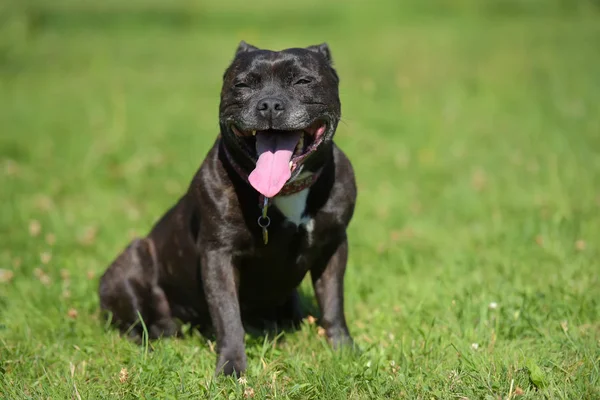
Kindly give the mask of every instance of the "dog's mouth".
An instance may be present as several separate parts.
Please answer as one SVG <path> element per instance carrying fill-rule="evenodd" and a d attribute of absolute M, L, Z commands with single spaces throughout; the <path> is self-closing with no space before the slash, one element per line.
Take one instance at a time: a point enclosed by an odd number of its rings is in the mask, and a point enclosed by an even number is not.
<path fill-rule="evenodd" d="M 292 174 L 309 155 L 316 150 L 324 138 L 327 126 L 326 121 L 318 120 L 305 128 L 298 130 L 277 130 L 273 129 L 263 130 L 243 130 L 231 124 L 231 129 L 241 145 L 252 157 L 256 154 L 256 166 L 247 179 L 255 189 L 266 197 L 272 198 L 279 193 Z"/>

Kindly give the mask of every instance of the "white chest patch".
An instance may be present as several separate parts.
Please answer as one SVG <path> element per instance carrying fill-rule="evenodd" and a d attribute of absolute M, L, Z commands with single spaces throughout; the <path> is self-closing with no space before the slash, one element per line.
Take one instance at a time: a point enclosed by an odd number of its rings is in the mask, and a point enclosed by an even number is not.
<path fill-rule="evenodd" d="M 286 196 L 278 196 L 274 198 L 274 204 L 283 214 L 288 220 L 298 226 L 303 224 L 305 225 L 312 221 L 312 220 L 309 216 L 302 216 L 306 208 L 306 203 L 308 196 L 309 190 L 308 188 L 299 192 Z"/>

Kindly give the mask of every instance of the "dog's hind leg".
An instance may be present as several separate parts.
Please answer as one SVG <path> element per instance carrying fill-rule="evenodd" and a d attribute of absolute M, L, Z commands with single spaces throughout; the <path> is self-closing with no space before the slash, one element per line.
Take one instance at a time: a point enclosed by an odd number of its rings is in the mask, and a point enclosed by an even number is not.
<path fill-rule="evenodd" d="M 277 308 L 276 313 L 276 317 L 277 323 L 284 328 L 299 328 L 305 315 L 301 305 L 300 296 L 297 289 L 295 288 L 283 305 Z"/>
<path fill-rule="evenodd" d="M 171 316 L 171 312 L 167 297 L 158 284 L 158 263 L 153 242 L 149 238 L 133 240 L 129 245 L 117 258 L 102 276 L 100 282 L 99 290 L 101 310 L 112 314 L 112 323 L 119 328 L 121 332 L 128 333 L 133 339 L 138 339 L 142 336 L 144 327 L 142 322 L 146 327 L 149 338 L 156 338 L 162 336 L 170 336 L 177 333 L 177 327 Z"/>

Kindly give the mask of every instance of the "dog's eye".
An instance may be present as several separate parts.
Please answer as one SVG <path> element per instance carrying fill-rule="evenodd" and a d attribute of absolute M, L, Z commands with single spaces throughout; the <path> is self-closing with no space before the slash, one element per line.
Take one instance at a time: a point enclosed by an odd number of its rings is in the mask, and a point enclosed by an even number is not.
<path fill-rule="evenodd" d="M 312 81 L 308 78 L 304 77 L 295 81 L 294 85 L 301 85 L 308 84 Z"/>
<path fill-rule="evenodd" d="M 240 88 L 249 88 L 249 85 L 247 83 L 243 82 L 238 82 L 234 84 L 234 87 L 239 89 Z"/>

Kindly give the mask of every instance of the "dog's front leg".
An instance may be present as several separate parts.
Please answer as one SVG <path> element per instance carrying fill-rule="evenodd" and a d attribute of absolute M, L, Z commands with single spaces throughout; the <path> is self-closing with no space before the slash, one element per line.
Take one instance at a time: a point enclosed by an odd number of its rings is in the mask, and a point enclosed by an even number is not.
<path fill-rule="evenodd" d="M 321 312 L 321 324 L 335 349 L 343 345 L 353 345 L 353 341 L 348 330 L 344 313 L 344 302 L 343 283 L 347 260 L 348 252 L 347 240 L 345 238 L 337 248 L 328 260 L 324 259 L 322 265 L 317 265 L 315 269 L 311 271 L 311 275 L 316 296 Z"/>
<path fill-rule="evenodd" d="M 201 259 L 202 280 L 212 322 L 216 332 L 217 348 L 218 357 L 215 375 L 222 373 L 226 375 L 240 375 L 246 368 L 246 358 L 244 342 L 244 334 L 238 298 L 238 287 L 231 257 L 229 252 L 217 250 L 203 252 Z"/>

